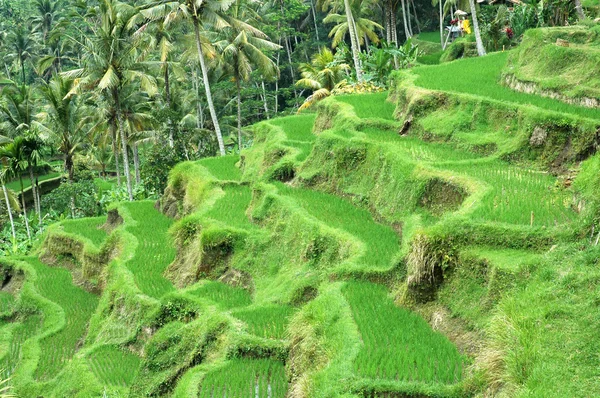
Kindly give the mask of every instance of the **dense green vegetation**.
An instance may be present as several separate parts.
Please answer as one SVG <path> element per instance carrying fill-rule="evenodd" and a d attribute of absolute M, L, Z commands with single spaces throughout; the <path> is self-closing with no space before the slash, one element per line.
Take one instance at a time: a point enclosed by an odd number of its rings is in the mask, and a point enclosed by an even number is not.
<path fill-rule="evenodd" d="M 90 1 L 6 0 L 0 3 L 0 86 L 0 228 L 0 392 L 25 397 L 453 397 L 586 397 L 600 395 L 597 352 L 600 219 L 600 116 L 596 102 L 598 25 L 590 20 L 598 5 L 556 0 L 511 6 L 454 2 L 334 1 Z M 473 32 L 447 46 L 437 27 L 455 23 L 457 7 L 469 11 Z"/>

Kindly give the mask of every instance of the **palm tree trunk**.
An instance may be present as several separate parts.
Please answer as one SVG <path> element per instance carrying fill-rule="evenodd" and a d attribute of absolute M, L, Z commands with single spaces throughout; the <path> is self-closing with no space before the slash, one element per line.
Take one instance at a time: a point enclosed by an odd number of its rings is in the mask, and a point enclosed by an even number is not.
<path fill-rule="evenodd" d="M 357 37 L 356 33 L 354 20 L 349 0 L 344 0 L 344 4 L 351 41 L 351 46 L 357 79 L 360 83 L 363 80 L 361 63 L 359 57 L 360 49 L 359 44 L 357 41 Z"/>
<path fill-rule="evenodd" d="M 222 135 L 216 112 L 211 92 L 207 68 L 205 62 L 204 55 L 201 46 L 199 27 L 199 22 L 196 14 L 193 18 L 193 22 L 198 56 L 203 76 L 203 79 L 206 93 L 206 97 L 218 142 L 221 156 L 225 156 L 225 149 Z M 194 7 L 194 12 L 197 12 Z"/>
<path fill-rule="evenodd" d="M 406 4 L 407 16 L 408 24 L 408 28 L 411 38 L 414 34 L 412 26 L 411 12 L 410 7 L 410 0 L 404 0 Z"/>
<path fill-rule="evenodd" d="M 24 194 L 24 188 L 23 184 L 22 177 L 23 176 L 19 175 L 19 178 L 21 190 L 21 195 L 22 209 L 25 222 L 26 229 L 29 241 L 30 239 L 31 241 L 31 233 L 30 229 L 27 215 L 26 204 Z"/>
<path fill-rule="evenodd" d="M 12 237 L 13 241 L 13 247 L 16 243 L 16 232 L 12 211 L 8 194 L 5 184 L 2 181 L 2 187 L 6 204 L 6 206 L 11 226 Z"/>
<path fill-rule="evenodd" d="M 117 142 L 118 141 L 116 131 L 117 129 L 115 125 L 116 121 L 113 117 L 111 120 L 110 127 L 112 139 L 112 148 L 115 164 L 117 179 L 117 186 L 121 188 L 121 179 L 119 159 L 119 154 Z"/>
<path fill-rule="evenodd" d="M 317 42 L 320 40 L 319 35 L 318 29 L 317 18 L 315 7 L 314 0 L 311 0 L 310 3 L 313 19 L 314 23 L 316 38 Z"/>
<path fill-rule="evenodd" d="M 135 172 L 136 184 L 138 185 L 141 183 L 140 170 L 139 152 L 137 143 L 134 143 L 132 146 L 134 157 L 134 166 Z"/>
<path fill-rule="evenodd" d="M 414 14 L 417 30 L 419 34 L 421 33 L 420 24 L 418 18 L 417 11 L 415 5 L 414 0 L 410 0 Z"/>
<path fill-rule="evenodd" d="M 585 17 L 582 6 L 581 1 L 582 0 L 574 0 L 575 8 L 579 21 L 585 19 Z"/>
<path fill-rule="evenodd" d="M 486 51 L 483 45 L 477 17 L 476 12 L 476 6 L 474 0 L 469 0 L 469 5 L 470 5 L 473 22 L 473 29 L 475 34 L 476 40 L 477 51 L 479 56 L 483 56 L 486 55 Z"/>
<path fill-rule="evenodd" d="M 113 97 L 115 104 L 116 108 L 116 112 L 119 134 L 121 140 L 122 148 L 122 152 L 124 168 L 124 173 L 126 178 L 126 182 L 129 200 L 133 202 L 133 195 L 132 184 L 129 165 L 129 161 L 127 147 L 127 138 L 124 131 L 119 98 L 117 91 L 115 90 L 113 93 Z"/>
<path fill-rule="evenodd" d="M 238 145 L 240 153 L 241 153 L 242 149 L 242 136 L 241 115 L 241 86 L 239 77 L 236 78 L 237 100 L 237 117 L 238 139 Z"/>
<path fill-rule="evenodd" d="M 29 169 L 29 173 L 30 177 L 32 193 L 34 197 L 34 203 L 35 211 L 37 212 L 39 225 L 41 228 L 42 221 L 41 212 L 41 208 L 39 200 L 38 191 L 34 178 L 33 168 L 30 164 L 28 168 Z"/>
<path fill-rule="evenodd" d="M 438 0 L 439 10 L 439 21 L 440 37 L 440 41 L 442 48 L 442 50 L 445 50 L 444 42 L 443 25 L 444 18 L 442 0 Z"/>
<path fill-rule="evenodd" d="M 405 0 L 401 0 L 401 5 L 402 9 L 403 19 L 404 28 L 405 36 L 407 39 L 411 37 L 411 35 L 408 28 L 407 14 Z"/>
<path fill-rule="evenodd" d="M 269 119 L 270 119 L 269 114 L 269 112 L 267 100 L 267 96 L 265 86 L 264 79 L 261 79 L 262 94 L 263 104 L 265 112 L 266 118 Z"/>
<path fill-rule="evenodd" d="M 167 106 L 169 111 L 167 123 L 168 123 L 169 137 L 169 145 L 172 149 L 174 146 L 174 136 L 173 121 L 171 115 L 171 95 L 170 90 L 169 71 L 169 67 L 167 62 L 165 62 L 164 69 L 165 93 L 165 98 Z"/>

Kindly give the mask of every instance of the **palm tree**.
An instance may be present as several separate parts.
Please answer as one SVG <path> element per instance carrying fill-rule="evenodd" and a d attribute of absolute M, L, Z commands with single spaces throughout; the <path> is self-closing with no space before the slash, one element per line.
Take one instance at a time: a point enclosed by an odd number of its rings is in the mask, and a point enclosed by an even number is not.
<path fill-rule="evenodd" d="M 7 81 L 7 86 L 3 88 L 0 100 L 0 131 L 8 137 L 14 137 L 29 130 L 32 122 L 33 106 L 33 101 L 30 87 L 25 85 L 17 86 L 15 82 Z"/>
<path fill-rule="evenodd" d="M 361 45 L 365 44 L 365 36 L 374 43 L 379 43 L 379 38 L 375 31 L 377 29 L 384 29 L 381 25 L 371 20 L 360 16 L 364 14 L 368 11 L 370 6 L 367 2 L 360 1 L 360 10 L 355 12 L 355 26 L 358 44 Z M 342 42 L 350 30 L 346 16 L 334 13 L 330 13 L 323 21 L 325 23 L 333 23 L 337 24 L 330 30 L 329 37 L 333 37 L 332 45 L 335 49 L 340 42 Z"/>
<path fill-rule="evenodd" d="M 319 52 L 314 55 L 310 64 L 303 64 L 299 67 L 303 78 L 296 83 L 297 86 L 312 89 L 314 93 L 307 98 L 303 105 L 298 109 L 301 111 L 309 107 L 314 103 L 330 95 L 332 91 L 344 81 L 348 65 L 334 63 L 334 56 L 330 49 L 322 48 Z"/>
<path fill-rule="evenodd" d="M 127 4 L 114 0 L 101 0 L 99 7 L 100 25 L 96 30 L 94 36 L 79 44 L 86 49 L 82 62 L 84 67 L 63 73 L 69 77 L 77 77 L 77 85 L 71 90 L 71 94 L 76 94 L 82 88 L 97 89 L 110 103 L 115 116 L 113 128 L 119 131 L 125 175 L 129 200 L 133 201 L 133 190 L 129 166 L 128 145 L 122 114 L 122 101 L 121 94 L 125 87 L 137 80 L 141 81 L 141 89 L 153 95 L 156 91 L 156 80 L 145 72 L 147 65 L 142 61 L 145 54 L 143 50 L 145 37 L 136 27 L 138 9 Z"/>
<path fill-rule="evenodd" d="M 224 13 L 236 0 L 159 0 L 143 8 L 140 12 L 142 16 L 151 20 L 163 20 L 166 27 L 178 19 L 184 18 L 192 23 L 196 46 L 197 54 L 202 73 L 208 106 L 219 145 L 219 149 L 222 156 L 226 155 L 223 139 L 212 96 L 208 71 L 204 54 L 203 44 L 201 38 L 201 31 L 211 27 L 217 30 L 221 30 L 230 26 Z"/>
<path fill-rule="evenodd" d="M 31 20 L 33 27 L 33 33 L 38 33 L 41 37 L 41 42 L 46 46 L 49 35 L 58 19 L 58 15 L 61 4 L 59 1 L 43 0 L 35 0 L 34 5 L 38 14 L 34 16 Z"/>
<path fill-rule="evenodd" d="M 473 23 L 473 28 L 476 40 L 476 45 L 479 56 L 483 56 L 487 54 L 483 44 L 482 40 L 478 21 L 476 12 L 476 5 L 474 0 L 469 0 L 469 4 L 471 12 Z"/>
<path fill-rule="evenodd" d="M 6 182 L 10 179 L 12 175 L 11 170 L 8 166 L 8 157 L 0 155 L 0 164 L 2 164 L 2 168 L 0 171 L 0 183 L 2 187 L 6 207 L 11 227 L 12 238 L 13 244 L 13 248 L 16 244 L 16 230 L 12 212 L 12 208 L 16 207 L 18 211 L 18 200 L 15 200 L 15 197 L 9 191 L 6 186 Z"/>
<path fill-rule="evenodd" d="M 31 239 L 31 233 L 27 213 L 24 191 L 24 186 L 22 178 L 22 171 L 27 168 L 27 161 L 24 148 L 24 137 L 20 136 L 17 137 L 11 142 L 0 147 L 0 157 L 5 159 L 7 167 L 12 175 L 18 176 L 21 190 L 21 205 L 25 223 L 28 239 Z"/>
<path fill-rule="evenodd" d="M 26 77 L 25 74 L 25 61 L 33 56 L 33 48 L 35 43 L 31 36 L 31 33 L 22 25 L 20 25 L 8 35 L 9 48 L 13 51 L 9 55 L 9 57 L 14 58 L 18 61 L 21 71 L 22 84 L 25 84 Z"/>
<path fill-rule="evenodd" d="M 37 212 L 39 225 L 41 228 L 42 222 L 39 187 L 36 182 L 34 172 L 34 167 L 40 164 L 42 160 L 41 150 L 43 145 L 42 141 L 34 134 L 31 132 L 24 137 L 23 148 L 23 154 L 27 163 L 27 168 L 29 173 L 31 184 L 31 188 L 34 201 L 35 211 Z"/>
<path fill-rule="evenodd" d="M 55 75 L 51 81 L 47 83 L 43 82 L 39 90 L 41 98 L 44 104 L 42 110 L 37 116 L 40 122 L 35 124 L 41 131 L 49 136 L 51 141 L 55 142 L 58 146 L 58 150 L 63 156 L 63 161 L 64 169 L 67 174 L 69 183 L 72 183 L 74 179 L 74 165 L 73 160 L 75 153 L 81 142 L 83 137 L 83 133 L 80 127 L 81 116 L 80 109 L 80 103 L 76 97 L 69 95 L 75 86 L 75 80 L 63 77 L 59 75 Z"/>
<path fill-rule="evenodd" d="M 342 8 L 345 10 L 346 21 L 348 30 L 350 35 L 352 55 L 357 79 L 359 81 L 363 81 L 362 72 L 362 68 L 359 55 L 360 53 L 360 44 L 358 40 L 356 25 L 354 16 L 353 16 L 351 4 L 350 0 L 319 0 L 323 11 L 327 11 L 330 9 L 334 13 Z"/>
<path fill-rule="evenodd" d="M 223 49 L 221 51 L 225 65 L 227 65 L 236 84 L 237 100 L 237 119 L 238 141 L 239 150 L 242 151 L 241 90 L 241 81 L 248 81 L 254 68 L 258 69 L 264 77 L 271 78 L 279 75 L 279 71 L 273 60 L 263 53 L 264 50 L 278 50 L 280 46 L 271 42 L 265 34 L 248 23 L 237 18 L 244 17 L 238 0 L 233 15 L 230 26 L 224 29 L 225 39 L 215 45 Z"/>

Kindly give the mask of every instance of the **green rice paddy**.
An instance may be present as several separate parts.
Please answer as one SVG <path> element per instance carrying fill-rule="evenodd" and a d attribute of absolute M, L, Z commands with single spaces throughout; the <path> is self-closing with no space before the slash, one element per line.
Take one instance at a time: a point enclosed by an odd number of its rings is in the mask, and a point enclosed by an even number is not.
<path fill-rule="evenodd" d="M 349 233 L 365 244 L 365 253 L 358 261 L 368 269 L 386 269 L 391 266 L 393 257 L 399 250 L 400 238 L 391 227 L 375 222 L 371 214 L 366 210 L 356 207 L 346 200 L 330 194 L 302 188 L 293 188 L 277 182 L 279 192 L 296 200 L 298 204 L 312 216 L 329 226 Z"/>
<path fill-rule="evenodd" d="M 287 391 L 287 381 L 283 364 L 279 362 L 267 359 L 234 359 L 229 361 L 222 367 L 212 371 L 207 374 L 202 381 L 199 396 L 201 398 L 226 397 L 247 397 L 270 398 L 285 398 Z"/>
<path fill-rule="evenodd" d="M 257 307 L 238 310 L 233 313 L 234 316 L 246 323 L 249 332 L 260 337 L 274 339 L 281 339 L 285 338 L 287 325 L 291 316 L 296 312 L 293 307 L 282 305 L 267 305 L 265 306 Z"/>
<path fill-rule="evenodd" d="M 387 101 L 388 93 L 386 92 L 380 92 L 378 93 L 374 93 L 354 95 L 347 95 L 337 96 L 336 100 L 353 106 L 357 116 L 364 119 L 372 119 L 376 118 L 388 120 L 394 120 L 395 104 Z"/>
<path fill-rule="evenodd" d="M 55 267 L 48 267 L 36 259 L 29 257 L 28 261 L 37 274 L 36 287 L 41 295 L 60 306 L 65 314 L 65 325 L 60 330 L 44 339 L 40 343 L 41 350 L 40 358 L 34 377 L 39 380 L 46 380 L 55 376 L 66 363 L 73 357 L 80 341 L 84 338 L 88 322 L 98 303 L 98 297 L 74 285 L 71 274 L 67 269 Z"/>
<path fill-rule="evenodd" d="M 587 118 L 600 119 L 600 110 L 571 105 L 549 98 L 517 92 L 500 84 L 501 73 L 508 57 L 508 52 L 489 54 L 484 57 L 466 58 L 442 65 L 426 66 L 413 69 L 413 73 L 418 75 L 416 85 L 429 89 L 470 94 L 489 98 L 495 100 L 533 106 L 552 111 L 567 113 Z"/>
<path fill-rule="evenodd" d="M 107 236 L 106 232 L 100 228 L 106 221 L 106 215 L 101 217 L 65 220 L 62 224 L 63 230 L 68 233 L 81 236 L 89 240 L 99 248 Z"/>
<path fill-rule="evenodd" d="M 343 292 L 350 305 L 354 319 L 359 329 L 363 345 L 354 361 L 354 368 L 357 374 L 369 378 L 416 382 L 453 384 L 461 380 L 465 364 L 463 358 L 452 343 L 443 335 L 433 331 L 426 321 L 419 316 L 405 309 L 396 306 L 388 295 L 387 289 L 383 286 L 366 282 L 349 282 L 343 287 Z"/>
<path fill-rule="evenodd" d="M 48 174 L 42 175 L 37 177 L 38 182 L 41 183 L 41 182 L 53 179 L 60 177 L 62 173 L 53 172 Z M 6 184 L 6 187 L 16 192 L 20 192 L 21 187 L 19 179 Z M 32 184 L 30 178 L 23 176 L 22 180 L 24 189 L 30 188 Z"/>
<path fill-rule="evenodd" d="M 231 286 L 221 282 L 213 281 L 203 281 L 199 286 L 191 289 L 189 293 L 214 302 L 220 309 L 227 310 L 234 308 L 243 307 L 250 305 L 252 301 L 251 297 L 248 291 L 244 289 Z"/>
<path fill-rule="evenodd" d="M 199 163 L 208 169 L 210 173 L 218 179 L 225 181 L 229 180 L 234 181 L 239 181 L 241 178 L 241 170 L 235 166 L 239 160 L 239 156 L 235 155 L 228 155 L 230 156 L 218 157 L 211 157 L 200 160 Z"/>
<path fill-rule="evenodd" d="M 152 297 L 159 298 L 166 293 L 173 290 L 173 285 L 162 274 L 175 257 L 175 250 L 171 244 L 168 230 L 173 220 L 154 209 L 154 203 L 149 201 L 131 202 L 123 205 L 130 213 L 137 225 L 127 227 L 127 231 L 133 234 L 139 240 L 135 256 L 125 264 L 133 273 L 137 285 L 142 292 Z"/>
<path fill-rule="evenodd" d="M 101 383 L 112 386 L 127 387 L 131 385 L 138 371 L 141 360 L 138 356 L 130 352 L 127 352 L 115 346 L 102 346 L 91 353 L 86 359 L 91 370 Z"/>

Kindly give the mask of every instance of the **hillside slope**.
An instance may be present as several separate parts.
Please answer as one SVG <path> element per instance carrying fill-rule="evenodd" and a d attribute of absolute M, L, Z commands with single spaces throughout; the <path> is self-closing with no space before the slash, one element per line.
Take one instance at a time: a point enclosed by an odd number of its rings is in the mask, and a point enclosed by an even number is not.
<path fill-rule="evenodd" d="M 600 394 L 597 302 L 600 298 L 597 236 L 600 157 L 595 154 L 600 117 L 595 111 L 536 96 L 504 91 L 499 78 L 507 56 L 502 54 L 397 73 L 391 92 L 333 97 L 319 103 L 316 112 L 265 121 L 254 126 L 254 144 L 240 155 L 180 163 L 171 173 L 168 187 L 160 202 L 119 203 L 103 218 L 69 220 L 52 226 L 30 258 L 1 258 L 4 278 L 0 292 L 0 361 L 19 396 L 68 397 L 130 396 L 229 397 L 465 397 L 469 396 L 586 397 Z M 452 84 L 438 75 L 479 70 L 479 85 Z"/>

